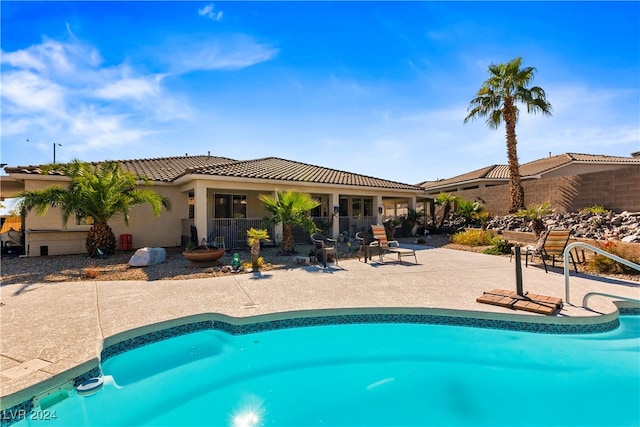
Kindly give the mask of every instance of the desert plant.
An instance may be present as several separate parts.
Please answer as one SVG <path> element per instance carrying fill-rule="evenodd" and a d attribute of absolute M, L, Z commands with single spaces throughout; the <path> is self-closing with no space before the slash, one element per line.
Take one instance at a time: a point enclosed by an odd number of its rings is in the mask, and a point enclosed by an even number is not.
<path fill-rule="evenodd" d="M 443 214 L 438 227 L 442 228 L 444 224 L 444 221 L 448 218 L 451 211 L 452 205 L 460 201 L 460 197 L 447 193 L 439 193 L 435 200 L 435 204 L 443 207 Z"/>
<path fill-rule="evenodd" d="M 64 227 L 72 215 L 82 218 L 93 218 L 93 224 L 87 235 L 86 248 L 91 257 L 105 257 L 115 252 L 116 240 L 108 221 L 118 214 L 122 215 L 124 222 L 128 225 L 130 208 L 144 203 L 149 204 L 157 217 L 163 207 L 170 209 L 169 199 L 151 190 L 139 188 L 140 183 L 149 184 L 149 180 L 122 169 L 118 162 L 106 162 L 95 165 L 75 160 L 71 163 L 64 165 L 51 165 L 42 169 L 42 173 L 59 172 L 72 180 L 67 189 L 56 185 L 41 190 L 25 191 L 18 196 L 23 198 L 22 207 L 24 214 L 35 208 L 38 215 L 44 215 L 50 207 L 59 207 L 62 212 L 62 219 Z"/>
<path fill-rule="evenodd" d="M 638 271 L 625 265 L 611 259 L 603 255 L 597 254 L 585 261 L 587 269 L 601 273 L 628 274 L 640 274 Z M 640 265 L 640 257 L 635 257 L 629 252 L 614 242 L 608 241 L 607 243 L 597 245 L 602 249 L 612 254 Z"/>
<path fill-rule="evenodd" d="M 292 191 L 281 192 L 276 191 L 275 196 L 264 194 L 259 195 L 259 199 L 263 202 L 266 210 L 273 215 L 270 217 L 265 217 L 265 222 L 273 224 L 283 223 L 282 254 L 289 255 L 293 254 L 295 246 L 293 236 L 293 226 L 300 226 L 311 233 L 316 231 L 316 226 L 308 212 L 321 204 L 309 194 Z"/>
<path fill-rule="evenodd" d="M 252 268 L 257 269 L 261 266 L 259 264 L 260 242 L 270 238 L 266 229 L 256 229 L 252 227 L 247 231 L 247 242 L 250 248 L 251 252 L 251 264 Z"/>
<path fill-rule="evenodd" d="M 551 115 L 551 104 L 547 102 L 545 90 L 536 86 L 528 88 L 528 84 L 533 80 L 535 68 L 529 67 L 521 68 L 522 58 L 518 57 L 505 64 L 491 64 L 488 69 L 490 76 L 478 91 L 475 98 L 471 100 L 467 117 L 464 119 L 464 123 L 479 117 L 487 117 L 486 124 L 493 129 L 497 129 L 503 121 L 505 122 L 510 185 L 510 205 L 509 212 L 514 213 L 524 207 L 524 191 L 522 185 L 517 150 L 516 123 L 519 117 L 519 110 L 516 104 L 521 103 L 526 105 L 527 112 L 535 114 L 539 112 L 547 116 Z"/>
<path fill-rule="evenodd" d="M 475 219 L 480 223 L 482 231 L 486 231 L 488 222 L 490 220 L 491 216 L 489 212 L 487 211 L 482 211 L 474 213 L 474 219 Z"/>
<path fill-rule="evenodd" d="M 484 208 L 480 203 L 467 200 L 459 200 L 457 204 L 456 214 L 464 219 L 464 224 L 467 225 L 474 219 L 476 214 L 481 212 Z"/>
<path fill-rule="evenodd" d="M 590 207 L 586 207 L 581 210 L 580 212 L 584 214 L 588 213 L 597 214 L 607 214 L 611 212 L 611 211 L 607 209 L 602 205 L 597 204 Z"/>
<path fill-rule="evenodd" d="M 256 263 L 254 265 L 253 262 L 243 262 L 242 264 L 242 268 L 246 270 L 250 268 L 254 269 L 255 270 L 262 268 L 265 264 L 265 262 L 264 258 L 260 256 L 256 259 Z"/>
<path fill-rule="evenodd" d="M 491 232 L 477 229 L 471 229 L 452 235 L 452 242 L 457 244 L 469 246 L 487 246 L 493 244 L 494 239 L 495 235 Z"/>
<path fill-rule="evenodd" d="M 522 217 L 531 220 L 531 226 L 536 238 L 539 239 L 541 235 L 546 229 L 546 227 L 542 219 L 545 216 L 553 213 L 554 211 L 551 207 L 551 203 L 547 201 L 541 204 L 534 204 L 530 205 L 527 209 L 522 209 L 512 215 L 518 217 Z"/>
<path fill-rule="evenodd" d="M 506 239 L 502 239 L 494 238 L 493 241 L 493 246 L 484 250 L 483 254 L 498 255 L 510 254 L 513 244 Z"/>
<path fill-rule="evenodd" d="M 85 275 L 87 278 L 94 279 L 98 277 L 100 272 L 100 269 L 94 265 L 93 261 L 85 270 Z"/>

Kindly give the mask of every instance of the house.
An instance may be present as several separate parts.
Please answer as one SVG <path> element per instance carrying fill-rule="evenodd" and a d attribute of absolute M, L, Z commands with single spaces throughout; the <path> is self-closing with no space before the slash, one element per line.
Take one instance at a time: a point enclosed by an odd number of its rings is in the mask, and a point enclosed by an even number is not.
<path fill-rule="evenodd" d="M 520 165 L 521 181 L 524 189 L 526 205 L 537 204 L 549 201 L 556 212 L 569 212 L 596 205 L 601 205 L 615 211 L 640 211 L 640 152 L 635 152 L 629 157 L 571 153 L 567 153 L 540 159 Z M 507 215 L 509 207 L 509 172 L 508 165 L 492 165 L 448 179 L 421 182 L 417 185 L 425 189 L 427 198 L 435 198 L 441 192 L 457 195 L 465 200 L 478 201 L 484 204 L 486 210 L 495 215 Z"/>
<path fill-rule="evenodd" d="M 374 223 L 381 223 L 384 215 L 396 214 L 401 209 L 421 209 L 425 204 L 424 189 L 418 186 L 337 170 L 315 165 L 273 157 L 242 161 L 209 155 L 189 156 L 128 160 L 118 161 L 123 169 L 148 178 L 152 183 L 152 190 L 169 198 L 171 210 L 162 212 L 160 217 L 153 216 L 150 207 L 143 205 L 132 209 L 128 228 L 121 218 L 114 218 L 109 225 L 125 245 L 130 235 L 132 247 L 174 247 L 184 245 L 191 237 L 192 225 L 197 232 L 197 239 L 212 241 L 214 237 L 223 237 L 227 248 L 246 246 L 246 230 L 251 227 L 263 227 L 262 220 L 268 213 L 257 197 L 261 194 L 273 194 L 277 191 L 294 190 L 311 194 L 321 205 L 310 213 L 316 222 L 327 227 L 330 235 L 345 233 L 350 236 Z M 82 219 L 70 220 L 63 229 L 59 210 L 53 207 L 42 217 L 31 211 L 23 222 L 25 253 L 29 256 L 85 253 L 85 237 L 91 225 Z M 6 176 L 2 176 L 2 198 L 14 196 L 21 190 L 36 190 L 55 184 L 63 185 L 70 180 L 56 171 L 42 175 L 38 166 L 5 167 Z M 269 235 L 277 242 L 281 241 L 282 233 L 281 227 L 269 227 Z M 294 237 L 297 243 L 310 241 L 308 235 L 301 230 L 297 230 Z"/>

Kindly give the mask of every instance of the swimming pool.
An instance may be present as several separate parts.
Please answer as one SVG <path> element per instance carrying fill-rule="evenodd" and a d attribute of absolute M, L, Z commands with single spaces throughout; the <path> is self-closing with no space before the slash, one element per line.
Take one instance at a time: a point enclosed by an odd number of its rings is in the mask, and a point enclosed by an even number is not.
<path fill-rule="evenodd" d="M 33 416 L 14 425 L 113 426 L 153 425 L 277 426 L 472 425 L 580 425 L 640 425 L 640 316 L 621 316 L 621 326 L 613 331 L 599 334 L 559 335 L 453 326 L 414 324 L 360 324 L 295 328 L 242 335 L 232 335 L 214 330 L 203 330 L 147 345 L 107 359 L 102 366 L 108 384 L 92 396 L 73 396 L 46 409 L 55 419 L 42 420 Z"/>

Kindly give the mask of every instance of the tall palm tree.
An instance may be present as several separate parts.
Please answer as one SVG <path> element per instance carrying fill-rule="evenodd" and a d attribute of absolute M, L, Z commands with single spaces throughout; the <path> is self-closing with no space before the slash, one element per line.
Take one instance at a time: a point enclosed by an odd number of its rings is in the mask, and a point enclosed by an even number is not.
<path fill-rule="evenodd" d="M 63 227 L 72 215 L 83 218 L 93 218 L 93 224 L 87 235 L 86 247 L 90 256 L 94 257 L 100 254 L 107 256 L 114 253 L 116 245 L 115 235 L 107 223 L 110 219 L 119 214 L 123 216 L 124 222 L 128 225 L 130 208 L 145 203 L 150 205 L 154 214 L 159 216 L 162 208 L 170 208 L 169 199 L 151 190 L 138 188 L 140 183 L 149 184 L 149 180 L 127 171 L 123 171 L 118 162 L 106 162 L 94 165 L 76 159 L 72 163 L 61 165 L 51 165 L 43 168 L 41 173 L 45 174 L 53 170 L 61 173 L 72 180 L 67 189 L 57 185 L 40 190 L 25 191 L 20 194 L 23 212 L 27 213 L 33 209 L 40 215 L 44 215 L 51 206 L 61 208 Z"/>
<path fill-rule="evenodd" d="M 292 191 L 281 192 L 276 191 L 275 196 L 264 194 L 259 196 L 265 207 L 273 216 L 264 218 L 268 222 L 274 224 L 283 223 L 282 254 L 293 254 L 295 246 L 293 236 L 293 226 L 301 226 L 308 231 L 312 232 L 316 230 L 316 226 L 308 212 L 321 204 L 310 196 L 309 194 Z"/>
<path fill-rule="evenodd" d="M 542 88 L 535 86 L 527 89 L 528 84 L 533 80 L 535 68 L 529 67 L 521 68 L 522 57 L 518 57 L 505 64 L 490 64 L 489 69 L 490 76 L 478 91 L 475 98 L 471 100 L 467 116 L 464 120 L 464 124 L 479 117 L 487 117 L 486 124 L 493 129 L 497 129 L 504 119 L 506 130 L 506 138 L 508 161 L 510 177 L 510 204 L 509 213 L 513 213 L 524 207 L 524 191 L 522 187 L 517 151 L 516 125 L 519 115 L 519 110 L 516 104 L 521 103 L 525 104 L 529 113 L 540 113 L 551 116 L 551 104 L 547 101 L 545 92 Z"/>

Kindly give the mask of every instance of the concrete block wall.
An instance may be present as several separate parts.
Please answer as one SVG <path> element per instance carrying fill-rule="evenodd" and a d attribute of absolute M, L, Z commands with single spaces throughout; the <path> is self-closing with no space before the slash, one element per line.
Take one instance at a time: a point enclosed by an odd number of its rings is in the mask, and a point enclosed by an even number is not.
<path fill-rule="evenodd" d="M 524 181 L 525 205 L 537 204 L 549 201 L 554 209 L 559 213 L 575 211 L 598 204 L 616 212 L 627 211 L 640 212 L 640 166 L 631 166 L 618 169 L 584 174 Z M 465 190 L 452 193 L 466 200 L 474 201 L 479 200 L 483 202 L 485 209 L 495 216 L 508 214 L 510 192 L 508 184 L 489 187 Z M 437 207 L 436 214 L 441 216 L 441 208 Z"/>

